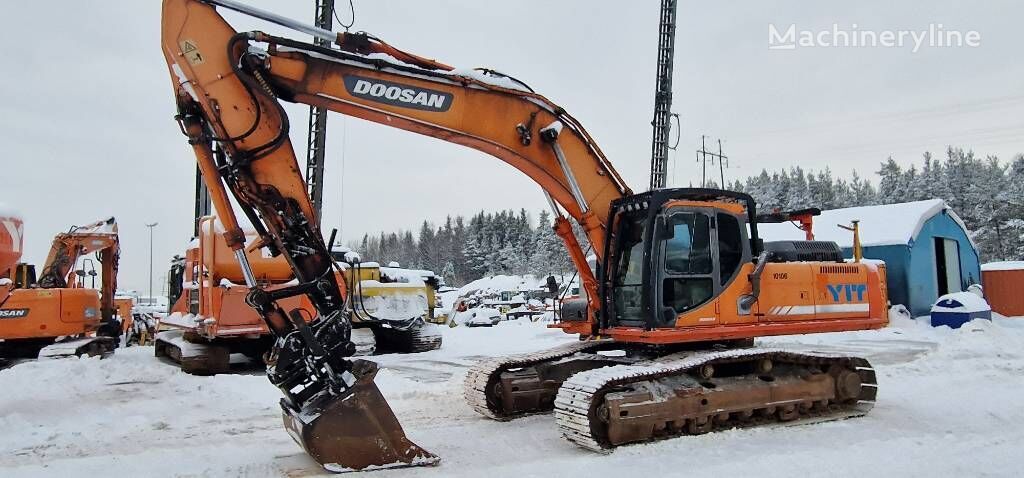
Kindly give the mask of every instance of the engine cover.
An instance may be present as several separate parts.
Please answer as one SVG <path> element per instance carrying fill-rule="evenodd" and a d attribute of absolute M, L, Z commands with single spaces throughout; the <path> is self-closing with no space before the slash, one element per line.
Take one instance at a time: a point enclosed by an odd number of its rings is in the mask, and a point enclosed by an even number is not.
<path fill-rule="evenodd" d="M 844 262 L 843 252 L 837 243 L 829 241 L 773 241 L 764 243 L 763 250 L 771 253 L 771 262 Z"/>

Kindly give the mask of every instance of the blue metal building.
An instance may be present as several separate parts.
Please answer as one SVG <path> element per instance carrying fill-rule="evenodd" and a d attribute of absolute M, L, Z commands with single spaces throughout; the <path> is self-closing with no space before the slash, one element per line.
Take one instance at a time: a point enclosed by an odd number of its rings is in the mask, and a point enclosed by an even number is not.
<path fill-rule="evenodd" d="M 851 259 L 853 234 L 838 227 L 839 224 L 848 225 L 854 220 L 859 220 L 864 258 L 885 261 L 890 302 L 905 305 L 914 316 L 928 315 L 931 307 L 940 295 L 965 290 L 969 285 L 981 282 L 979 254 L 962 221 L 942 199 L 904 203 L 840 209 L 824 211 L 814 222 L 815 239 L 837 242 L 842 248 L 846 257 Z M 765 240 L 786 240 L 803 239 L 803 232 L 788 224 L 763 224 L 758 227 Z"/>

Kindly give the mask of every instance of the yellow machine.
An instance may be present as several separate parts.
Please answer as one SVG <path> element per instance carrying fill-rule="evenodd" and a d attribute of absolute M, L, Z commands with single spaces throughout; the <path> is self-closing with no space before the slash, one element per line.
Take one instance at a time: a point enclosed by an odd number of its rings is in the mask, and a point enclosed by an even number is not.
<path fill-rule="evenodd" d="M 442 335 L 425 323 L 434 322 L 436 298 L 435 292 L 439 278 L 427 272 L 380 266 L 376 263 L 342 263 L 341 274 L 338 278 L 352 294 L 348 309 L 354 332 L 361 328 L 372 329 L 376 351 L 382 353 L 415 353 L 438 349 L 442 344 Z M 336 261 L 343 260 L 343 255 L 333 251 Z"/>

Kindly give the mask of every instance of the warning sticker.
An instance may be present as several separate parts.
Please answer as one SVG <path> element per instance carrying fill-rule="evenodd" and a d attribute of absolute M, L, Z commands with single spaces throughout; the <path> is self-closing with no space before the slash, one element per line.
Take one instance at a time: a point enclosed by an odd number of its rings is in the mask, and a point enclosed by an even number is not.
<path fill-rule="evenodd" d="M 181 41 L 180 45 L 182 53 L 190 64 L 194 66 L 204 63 L 204 58 L 193 40 L 186 39 Z"/>

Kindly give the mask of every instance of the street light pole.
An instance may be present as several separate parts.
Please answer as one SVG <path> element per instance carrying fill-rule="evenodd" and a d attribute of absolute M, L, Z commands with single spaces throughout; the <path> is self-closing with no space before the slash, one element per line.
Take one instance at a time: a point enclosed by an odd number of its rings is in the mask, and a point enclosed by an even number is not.
<path fill-rule="evenodd" d="M 149 269 L 149 300 L 151 304 L 153 300 L 153 286 L 152 282 L 153 278 L 153 228 L 159 224 L 155 222 L 150 224 L 145 224 L 149 229 L 150 240 Z"/>

